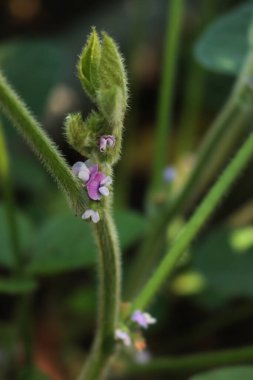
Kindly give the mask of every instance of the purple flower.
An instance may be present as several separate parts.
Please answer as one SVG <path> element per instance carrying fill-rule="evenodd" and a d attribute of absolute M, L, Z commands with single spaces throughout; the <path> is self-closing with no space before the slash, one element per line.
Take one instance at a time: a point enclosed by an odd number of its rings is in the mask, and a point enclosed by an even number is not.
<path fill-rule="evenodd" d="M 132 344 L 130 336 L 124 331 L 120 329 L 116 329 L 115 334 L 115 339 L 118 340 L 122 341 L 124 345 L 128 347 Z"/>
<path fill-rule="evenodd" d="M 91 219 L 90 220 L 94 223 L 97 223 L 100 219 L 99 213 L 98 212 L 91 209 L 87 209 L 82 216 L 82 219 L 87 220 Z"/>
<path fill-rule="evenodd" d="M 99 142 L 99 148 L 100 152 L 105 152 L 107 149 L 107 147 L 111 148 L 112 147 L 115 145 L 115 137 L 111 135 L 102 135 Z"/>
<path fill-rule="evenodd" d="M 107 176 L 103 173 L 98 171 L 92 173 L 89 180 L 87 184 L 87 189 L 89 197 L 93 200 L 100 200 L 102 196 L 107 196 L 109 195 L 109 191 L 108 187 L 112 182 L 111 176 Z"/>
<path fill-rule="evenodd" d="M 174 167 L 168 166 L 168 167 L 164 169 L 163 174 L 164 181 L 168 183 L 172 182 L 176 179 L 177 173 L 176 169 Z"/>
<path fill-rule="evenodd" d="M 72 170 L 73 174 L 83 181 L 86 182 L 87 182 L 90 176 L 90 172 L 88 167 L 82 162 L 77 162 L 73 165 Z"/>
<path fill-rule="evenodd" d="M 97 164 L 93 164 L 90 160 L 88 160 L 84 162 L 77 162 L 73 165 L 72 170 L 73 174 L 83 181 L 85 183 L 87 183 L 90 177 L 93 173 L 98 171 L 98 166 Z"/>
<path fill-rule="evenodd" d="M 156 323 L 156 319 L 152 317 L 149 313 L 144 313 L 141 311 L 140 310 L 136 310 L 132 315 L 131 320 L 137 324 L 141 327 L 145 328 L 145 330 L 148 326 L 148 325 Z"/>
<path fill-rule="evenodd" d="M 89 160 L 83 162 L 78 162 L 73 165 L 72 170 L 73 174 L 83 181 L 84 185 L 86 185 L 88 194 L 91 200 L 100 200 L 102 196 L 109 196 L 109 187 L 112 182 L 112 178 L 106 175 L 98 170 L 98 165 L 93 163 Z"/>

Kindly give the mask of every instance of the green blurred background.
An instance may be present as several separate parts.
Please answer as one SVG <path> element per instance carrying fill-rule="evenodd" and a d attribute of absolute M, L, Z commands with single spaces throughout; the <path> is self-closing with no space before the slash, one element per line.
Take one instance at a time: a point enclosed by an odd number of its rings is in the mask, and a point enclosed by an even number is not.
<path fill-rule="evenodd" d="M 146 194 L 153 159 L 156 113 L 163 54 L 168 0 L 71 0 L 1 0 L 0 5 L 0 66 L 8 79 L 60 148 L 71 165 L 80 158 L 67 144 L 64 138 L 63 121 L 67 113 L 81 110 L 85 116 L 92 107 L 78 82 L 75 67 L 78 55 L 92 26 L 105 30 L 117 41 L 126 60 L 130 89 L 130 105 L 125 124 L 125 140 L 121 163 L 116 167 L 115 184 L 115 214 L 124 253 L 123 260 L 125 274 L 133 260 L 138 242 L 145 230 L 146 222 L 144 215 Z M 14 269 L 11 239 L 8 231 L 4 207 L 6 200 L 0 185 L 1 204 L 0 209 L 0 379 L 15 379 L 13 369 L 22 359 L 17 321 L 20 317 L 20 298 L 29 299 L 30 314 L 36 366 L 53 380 L 67 380 L 75 377 L 92 340 L 95 327 L 96 299 L 96 252 L 88 226 L 71 215 L 60 192 L 11 124 L 2 117 L 2 121 L 9 158 L 20 244 L 31 279 L 30 283 L 12 277 Z M 174 276 L 159 295 L 151 311 L 160 322 L 146 334 L 150 355 L 181 354 L 252 343 L 253 293 L 253 231 L 252 176 L 249 168 L 237 182 L 230 195 L 226 198 L 191 249 L 193 253 L 192 260 L 186 253 L 184 261 Z M 237 68 L 228 66 L 227 74 L 208 70 L 197 63 L 193 53 L 195 44 L 204 29 L 216 18 L 244 2 L 237 0 L 188 0 L 185 4 L 173 104 L 172 142 L 167 164 L 177 167 L 178 176 L 176 186 L 180 186 L 192 166 L 194 154 L 209 125 L 229 94 Z M 168 236 L 173 236 L 183 222 L 180 218 L 168 228 Z M 187 129 L 185 125 L 191 121 L 194 125 Z M 170 379 L 187 379 L 176 375 Z M 152 375 L 137 378 L 154 379 Z M 189 215 L 196 204 L 189 206 Z"/>

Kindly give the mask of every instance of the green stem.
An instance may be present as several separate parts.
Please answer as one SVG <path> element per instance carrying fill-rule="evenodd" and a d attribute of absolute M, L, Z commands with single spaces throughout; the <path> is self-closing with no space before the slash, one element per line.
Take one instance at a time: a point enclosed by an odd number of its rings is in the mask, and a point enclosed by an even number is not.
<path fill-rule="evenodd" d="M 168 8 L 168 20 L 166 36 L 165 38 L 164 61 L 158 105 L 156 134 L 155 139 L 155 145 L 154 160 L 151 184 L 151 191 L 153 194 L 158 191 L 159 191 L 163 183 L 162 171 L 166 164 L 166 159 L 168 155 L 168 151 L 167 147 L 171 128 L 171 119 L 173 96 L 173 90 L 174 86 L 180 36 L 183 11 L 183 0 L 178 0 L 176 1 L 170 1 L 170 5 Z"/>
<path fill-rule="evenodd" d="M 195 145 L 197 136 L 199 121 L 200 114 L 201 110 L 204 91 L 206 73 L 202 67 L 198 65 L 195 61 L 192 61 L 190 66 L 188 80 L 186 87 L 184 102 L 182 109 L 181 115 L 181 119 L 179 132 L 177 138 L 178 145 L 176 154 L 178 159 L 182 158 L 182 154 L 188 153 L 192 150 Z"/>
<path fill-rule="evenodd" d="M 184 95 L 183 100 L 179 130 L 177 137 L 177 158 L 180 159 L 182 154 L 191 152 L 195 146 L 197 137 L 199 121 L 203 100 L 206 75 L 206 70 L 198 64 L 192 54 L 193 46 L 197 37 L 216 12 L 217 5 L 215 0 L 210 2 L 209 0 L 202 0 L 199 5 L 199 10 L 198 8 L 199 15 L 202 21 L 191 37 L 188 40 L 189 52 L 187 61 L 188 69 Z"/>
<path fill-rule="evenodd" d="M 12 251 L 15 261 L 16 270 L 19 271 L 22 261 L 21 251 L 18 232 L 17 222 L 15 212 L 15 204 L 12 183 L 11 184 L 10 170 L 9 159 L 6 147 L 5 140 L 4 132 L 1 123 L 0 125 L 0 177 L 3 189 L 3 195 L 4 195 L 7 220 L 9 228 L 10 238 L 10 242 L 12 246 Z"/>
<path fill-rule="evenodd" d="M 238 348 L 198 354 L 188 355 L 177 357 L 157 358 L 153 360 L 146 364 L 139 365 L 135 364 L 128 367 L 128 373 L 134 374 L 156 372 L 156 373 L 163 372 L 190 373 L 203 370 L 210 368 L 219 366 L 223 366 L 233 364 L 247 363 L 252 362 L 253 358 L 253 346 L 244 347 Z"/>
<path fill-rule="evenodd" d="M 90 356 L 87 361 L 83 370 L 77 380 L 97 380 L 104 379 L 107 373 L 111 358 L 114 352 L 115 342 L 114 336 L 119 316 L 120 290 L 121 282 L 120 257 L 120 251 L 116 231 L 110 212 L 106 210 L 101 221 L 94 226 L 95 234 L 99 252 L 99 299 L 98 322 L 97 332 L 94 341 Z"/>
<path fill-rule="evenodd" d="M 23 135 L 33 150 L 56 181 L 65 194 L 69 202 L 75 213 L 80 214 L 83 212 L 85 205 L 84 193 L 81 189 L 81 186 L 77 179 L 73 176 L 65 160 L 62 156 L 58 149 L 43 130 L 41 128 L 39 124 L 28 110 L 25 105 L 10 86 L 0 72 L 0 106 L 5 114 Z"/>
<path fill-rule="evenodd" d="M 247 57 L 242 71 L 235 85 L 232 93 L 224 107 L 214 122 L 204 141 L 198 154 L 196 163 L 185 184 L 182 189 L 171 202 L 164 205 L 160 212 L 155 215 L 150 222 L 148 237 L 143 243 L 133 265 L 133 269 L 129 281 L 131 288 L 129 293 L 132 295 L 138 290 L 148 276 L 156 260 L 158 254 L 162 252 L 164 248 L 166 231 L 168 224 L 176 215 L 183 211 L 188 207 L 193 205 L 193 202 L 203 189 L 217 173 L 233 147 L 243 130 L 242 126 L 247 124 L 253 112 L 252 101 L 252 92 L 248 85 L 248 80 L 253 74 L 253 51 L 250 51 Z"/>
<path fill-rule="evenodd" d="M 234 181 L 248 162 L 252 155 L 253 151 L 253 133 L 243 145 L 235 157 L 228 166 L 204 199 L 194 214 L 184 228 L 150 279 L 133 302 L 133 309 L 144 309 L 151 301 L 165 280 L 172 272 L 181 256 L 188 247 L 208 218 L 212 213 L 222 198 L 230 188 Z"/>

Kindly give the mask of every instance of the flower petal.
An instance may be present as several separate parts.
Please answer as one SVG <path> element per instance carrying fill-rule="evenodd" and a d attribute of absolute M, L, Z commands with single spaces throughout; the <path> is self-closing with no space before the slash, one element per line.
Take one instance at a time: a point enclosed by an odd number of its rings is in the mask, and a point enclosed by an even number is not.
<path fill-rule="evenodd" d="M 76 176 L 78 176 L 79 172 L 80 172 L 81 168 L 84 164 L 84 162 L 81 162 L 79 161 L 75 163 L 72 167 L 72 173 Z"/>
<path fill-rule="evenodd" d="M 108 196 L 109 194 L 109 189 L 105 186 L 103 186 L 99 188 L 99 192 L 104 196 Z"/>

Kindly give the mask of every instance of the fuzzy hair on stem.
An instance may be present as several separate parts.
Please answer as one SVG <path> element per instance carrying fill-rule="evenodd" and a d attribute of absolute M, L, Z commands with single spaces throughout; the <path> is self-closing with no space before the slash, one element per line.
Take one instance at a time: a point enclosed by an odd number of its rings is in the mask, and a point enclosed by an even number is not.
<path fill-rule="evenodd" d="M 71 207 L 75 214 L 80 215 L 83 213 L 86 205 L 85 195 L 81 188 L 81 185 L 73 175 L 68 165 L 59 150 L 39 124 L 21 99 L 17 95 L 0 72 L 0 107 L 5 114 L 21 133 L 41 162 L 57 183 L 66 196 Z"/>

